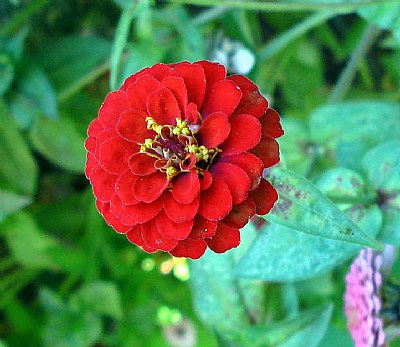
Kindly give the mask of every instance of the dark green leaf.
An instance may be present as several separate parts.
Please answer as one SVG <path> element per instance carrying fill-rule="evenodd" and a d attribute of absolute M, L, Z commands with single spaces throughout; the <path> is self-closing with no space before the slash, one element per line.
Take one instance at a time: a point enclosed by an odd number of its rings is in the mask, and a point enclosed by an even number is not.
<path fill-rule="evenodd" d="M 76 130 L 73 123 L 68 119 L 61 118 L 56 121 L 50 120 L 41 116 L 35 123 L 29 135 L 35 149 L 46 158 L 54 163 L 67 170 L 75 172 L 82 173 L 84 169 L 85 159 L 84 139 Z"/>
<path fill-rule="evenodd" d="M 264 217 L 270 221 L 283 226 L 309 234 L 324 238 L 342 241 L 349 243 L 380 249 L 381 245 L 371 238 L 364 232 L 344 214 L 329 200 L 309 181 L 287 170 L 280 168 L 273 168 L 269 174 L 269 180 L 278 191 L 279 199 L 270 213 Z"/>
<path fill-rule="evenodd" d="M 14 193 L 6 191 L 0 189 L 0 222 L 7 216 L 23 208 L 28 205 L 31 201 L 30 197 L 22 196 L 18 195 Z"/>
<path fill-rule="evenodd" d="M 3 53 L 0 49 L 0 96 L 3 96 L 10 86 L 14 78 L 14 66 L 9 56 L 4 51 Z"/>
<path fill-rule="evenodd" d="M 7 190 L 12 189 L 24 195 L 32 195 L 36 188 L 37 172 L 37 166 L 23 138 L 16 127 L 14 122 L 8 115 L 8 111 L 4 103 L 0 99 L 0 156 L 1 160 L 0 171 L 0 186 L 5 187 Z"/>
<path fill-rule="evenodd" d="M 88 311 L 109 316 L 116 319 L 121 318 L 122 312 L 121 300 L 119 291 L 116 285 L 112 282 L 96 281 L 98 282 L 93 282 L 84 286 L 77 291 L 71 299 L 71 304 L 83 311 Z"/>
<path fill-rule="evenodd" d="M 71 36 L 69 37 L 61 38 L 49 46 L 45 53 L 39 57 L 45 67 L 47 72 L 51 78 L 57 90 L 61 93 L 69 89 L 79 81 L 93 71 L 99 65 L 108 59 L 111 49 L 111 42 L 105 39 L 93 36 Z"/>

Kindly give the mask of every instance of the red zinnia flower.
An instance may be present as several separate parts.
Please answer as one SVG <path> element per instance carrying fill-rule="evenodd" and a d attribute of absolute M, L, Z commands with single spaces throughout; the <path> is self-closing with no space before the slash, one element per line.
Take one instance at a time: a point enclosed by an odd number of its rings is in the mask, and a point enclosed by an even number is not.
<path fill-rule="evenodd" d="M 205 61 L 193 63 L 185 62 L 171 65 L 157 64 L 150 68 L 146 68 L 128 78 L 120 89 L 107 95 L 96 119 L 90 124 L 85 145 L 88 151 L 85 174 L 91 182 L 99 211 L 108 223 L 119 233 L 126 233 L 128 239 L 148 252 L 162 250 L 179 257 L 199 258 L 208 247 L 219 254 L 237 246 L 240 241 L 239 228 L 243 227 L 254 214 L 263 215 L 269 212 L 277 198 L 277 194 L 271 184 L 262 178 L 263 169 L 279 162 L 279 148 L 275 139 L 283 134 L 278 115 L 259 92 L 257 86 L 245 77 L 237 74 L 226 78 L 226 70 L 222 65 Z"/>

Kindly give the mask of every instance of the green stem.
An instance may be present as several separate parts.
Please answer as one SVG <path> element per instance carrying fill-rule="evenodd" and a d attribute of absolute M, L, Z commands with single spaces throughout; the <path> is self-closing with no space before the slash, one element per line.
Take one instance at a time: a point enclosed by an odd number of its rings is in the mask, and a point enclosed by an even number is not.
<path fill-rule="evenodd" d="M 278 37 L 261 49 L 258 55 L 260 60 L 267 60 L 287 46 L 296 39 L 315 27 L 329 19 L 335 16 L 344 12 L 343 10 L 333 10 L 328 11 L 324 11 L 318 12 L 305 19 L 304 21 L 298 24 Z"/>
<path fill-rule="evenodd" d="M 357 71 L 358 66 L 361 60 L 369 50 L 382 30 L 372 25 L 368 25 L 364 31 L 361 38 L 359 43 L 355 50 L 352 54 L 346 66 L 342 72 L 330 96 L 329 101 L 331 103 L 335 103 L 340 101 L 346 94 L 351 87 L 353 79 Z"/>
<path fill-rule="evenodd" d="M 356 204 L 367 205 L 375 204 L 377 203 L 379 199 L 378 195 L 372 194 L 371 195 L 359 196 L 343 196 L 327 195 L 328 198 L 333 202 L 339 204 L 347 204 L 358 205 Z"/>
<path fill-rule="evenodd" d="M 119 71 L 119 67 L 123 51 L 126 45 L 131 24 L 132 20 L 145 5 L 147 6 L 147 1 L 132 1 L 123 11 L 119 21 L 117 25 L 116 31 L 111 57 L 110 84 L 111 91 L 117 89 L 118 77 Z"/>
<path fill-rule="evenodd" d="M 24 24 L 30 17 L 38 12 L 46 5 L 51 1 L 49 0 L 34 0 L 27 6 L 22 10 L 14 15 L 10 21 L 0 30 L 0 36 L 5 36 L 10 34 L 17 30 L 24 25 Z"/>
<path fill-rule="evenodd" d="M 237 8 L 249 10 L 287 11 L 297 11 L 301 10 L 308 11 L 312 11 L 324 9 L 334 8 L 351 11 L 361 7 L 378 4 L 376 0 L 362 0 L 355 2 L 342 1 L 330 2 L 325 2 L 321 1 L 317 2 L 292 2 L 288 1 L 284 2 L 254 1 L 232 0 L 227 0 L 222 3 L 226 7 Z M 213 0 L 175 0 L 173 4 L 187 4 L 199 6 L 216 6 L 221 4 L 221 2 Z M 398 0 L 382 0 L 378 3 L 392 3 Z"/>
<path fill-rule="evenodd" d="M 206 23 L 220 16 L 228 10 L 228 8 L 224 6 L 217 6 L 204 11 L 201 13 L 196 17 L 192 19 L 192 23 L 197 25 L 201 25 Z"/>

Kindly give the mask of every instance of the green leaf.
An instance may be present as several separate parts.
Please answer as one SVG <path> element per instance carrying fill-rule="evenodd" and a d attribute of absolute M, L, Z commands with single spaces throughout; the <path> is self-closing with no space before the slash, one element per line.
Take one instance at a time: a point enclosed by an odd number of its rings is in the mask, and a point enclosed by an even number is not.
<path fill-rule="evenodd" d="M 400 138 L 400 105 L 377 101 L 363 101 L 359 102 L 350 102 L 323 106 L 312 113 L 310 119 L 310 131 L 312 140 L 334 151 L 339 143 L 339 150 L 338 157 L 340 164 L 353 169 L 358 169 L 360 165 L 360 160 L 365 152 L 370 148 L 384 141 Z"/>
<path fill-rule="evenodd" d="M 108 58 L 111 50 L 111 42 L 105 39 L 94 36 L 68 36 L 60 39 L 52 43 L 38 58 L 42 63 L 53 82 L 60 95 L 72 87 L 77 83 L 85 76 L 89 74 Z"/>
<path fill-rule="evenodd" d="M 2 226 L 2 232 L 6 239 L 8 245 L 16 261 L 28 268 L 49 268 L 53 266 L 51 259 L 48 254 L 48 251 L 57 245 L 57 242 L 38 228 L 35 222 L 29 214 L 21 212 L 7 219 Z"/>
<path fill-rule="evenodd" d="M 369 22 L 379 27 L 379 28 L 392 30 L 395 37 L 400 43 L 400 4 L 396 3 L 385 3 L 362 8 L 357 11 L 359 15 Z"/>
<path fill-rule="evenodd" d="M 25 196 L 21 196 L 11 192 L 5 191 L 0 189 L 0 222 L 7 216 L 23 208 L 29 204 L 30 204 L 31 200 L 30 198 Z"/>
<path fill-rule="evenodd" d="M 77 291 L 71 299 L 71 305 L 78 308 L 83 311 L 88 311 L 109 316 L 113 318 L 118 319 L 122 317 L 122 308 L 120 294 L 116 285 L 112 282 L 98 281 L 97 282 L 93 282 L 84 286 Z"/>
<path fill-rule="evenodd" d="M 344 329 L 339 330 L 335 326 L 331 325 L 327 330 L 327 331 L 323 339 L 320 344 L 320 347 L 331 347 L 336 345 L 339 340 L 340 342 L 340 347 L 354 347 L 354 341 L 351 337 L 348 331 Z"/>
<path fill-rule="evenodd" d="M 383 225 L 380 237 L 384 242 L 396 245 L 400 245 L 400 153 L 398 149 L 400 148 L 400 141 L 389 141 L 375 147 L 368 151 L 362 160 L 363 166 L 367 173 L 369 180 L 374 188 L 380 193 L 381 199 L 380 206 L 384 216 Z"/>
<path fill-rule="evenodd" d="M 7 347 L 8 346 L 4 340 L 0 340 L 0 347 Z"/>
<path fill-rule="evenodd" d="M 24 74 L 18 85 L 18 89 L 20 93 L 29 99 L 38 112 L 42 112 L 51 119 L 57 119 L 59 116 L 57 107 L 58 107 L 56 94 L 54 89 L 47 76 L 39 67 L 31 66 Z"/>
<path fill-rule="evenodd" d="M 252 319 L 255 311 L 254 306 L 258 306 L 258 311 L 262 305 L 263 289 L 262 283 L 246 280 L 239 280 L 234 277 L 233 271 L 237 261 L 247 249 L 250 244 L 256 235 L 254 228 L 250 223 L 241 231 L 242 242 L 238 248 L 223 254 L 218 254 L 208 251 L 198 260 L 191 262 L 191 283 L 195 308 L 203 322 L 221 332 L 225 332 L 234 333 L 250 324 L 250 316 Z M 246 291 L 242 290 L 245 285 Z"/>
<path fill-rule="evenodd" d="M 364 232 L 344 214 L 309 181 L 287 170 L 276 167 L 271 170 L 269 174 L 269 180 L 277 190 L 279 198 L 273 209 L 265 218 L 270 221 L 283 226 L 299 231 L 324 238 L 342 241 L 352 244 L 356 244 L 373 248 L 378 249 L 382 248 L 380 244 L 371 238 Z"/>
<path fill-rule="evenodd" d="M 270 347 L 309 346 L 317 346 L 323 335 L 329 323 L 333 308 L 331 304 L 328 307 L 312 309 L 304 312 L 293 318 L 277 323 L 271 323 L 266 326 L 252 326 L 242 333 L 243 346 L 247 347 Z M 306 338 L 307 334 L 309 337 L 308 341 Z M 317 340 L 314 343 L 313 339 Z"/>
<path fill-rule="evenodd" d="M 15 68 L 14 70 L 14 65 L 11 60 L 10 56 L 4 52 L 3 53 L 0 49 L 0 96 L 3 96 L 7 91 L 11 85 L 12 82 L 14 78 Z"/>
<path fill-rule="evenodd" d="M 57 295 L 49 290 L 42 290 L 40 294 L 42 305 L 48 310 L 48 319 L 44 329 L 43 340 L 43 345 L 46 347 L 60 346 L 58 347 L 88 347 L 94 345 L 102 335 L 102 326 L 100 316 L 90 312 L 80 311 L 65 305 Z"/>
<path fill-rule="evenodd" d="M 34 148 L 46 158 L 55 164 L 65 169 L 73 172 L 82 173 L 84 169 L 85 159 L 84 139 L 76 130 L 73 123 L 68 119 L 60 118 L 59 120 L 55 121 L 42 117 L 40 117 L 35 123 L 29 134 L 30 139 Z"/>
<path fill-rule="evenodd" d="M 24 195 L 32 195 L 36 188 L 37 174 L 37 166 L 23 138 L 19 132 L 13 121 L 8 115 L 8 111 L 4 103 L 0 99 L 0 156 L 1 160 L 0 171 L 0 187 L 14 190 Z"/>

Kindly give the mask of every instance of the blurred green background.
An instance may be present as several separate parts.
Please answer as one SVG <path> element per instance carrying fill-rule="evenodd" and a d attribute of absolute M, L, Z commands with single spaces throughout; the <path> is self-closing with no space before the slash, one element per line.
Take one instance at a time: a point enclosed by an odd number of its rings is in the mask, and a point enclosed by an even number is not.
<path fill-rule="evenodd" d="M 400 96 L 400 6 L 397 1 L 371 7 L 363 7 L 363 1 L 315 1 L 257 2 L 214 1 L 50 0 L 0 0 L 0 346 L 57 346 L 61 347 L 110 346 L 173 346 L 234 346 L 202 322 L 193 309 L 191 287 L 196 296 L 198 310 L 205 310 L 199 304 L 202 294 L 214 290 L 212 281 L 207 286 L 198 283 L 201 275 L 191 283 L 188 262 L 160 253 L 149 255 L 139 250 L 105 224 L 95 207 L 91 188 L 83 174 L 85 159 L 84 141 L 88 124 L 94 118 L 106 94 L 120 86 L 124 78 L 144 67 L 160 62 L 169 63 L 186 60 L 217 59 L 226 63 L 231 73 L 245 73 L 258 84 L 262 92 L 283 116 L 286 134 L 282 141 L 283 157 L 295 171 L 313 178 L 330 165 L 308 138 L 305 122 L 316 107 L 346 99 L 373 99 L 398 103 Z M 338 337 L 343 347 L 352 346 L 342 313 L 343 277 L 346 271 L 344 267 L 311 280 L 285 284 L 260 282 L 257 306 L 265 323 L 297 315 L 295 307 L 307 308 L 334 301 L 333 323 L 321 346 L 336 346 Z M 209 301 L 205 304 L 211 311 L 216 302 Z M 228 324 L 231 317 L 222 315 L 223 323 Z M 222 290 L 216 297 L 222 299 L 225 294 Z M 225 6 L 195 6 L 200 4 Z"/>

